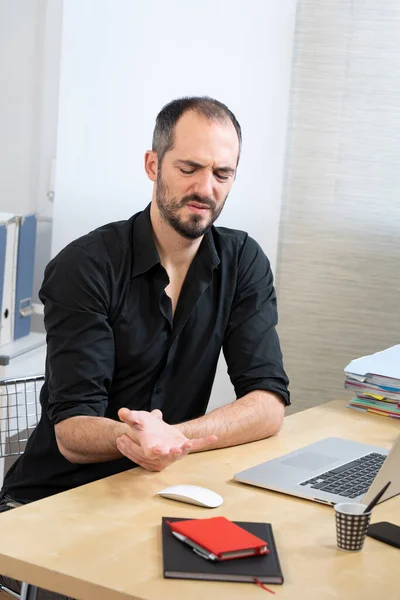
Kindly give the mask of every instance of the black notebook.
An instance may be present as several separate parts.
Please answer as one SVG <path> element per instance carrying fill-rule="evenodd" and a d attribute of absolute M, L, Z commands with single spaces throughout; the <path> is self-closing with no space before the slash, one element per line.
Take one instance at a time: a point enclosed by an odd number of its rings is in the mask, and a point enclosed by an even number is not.
<path fill-rule="evenodd" d="M 271 524 L 267 523 L 247 522 L 234 522 L 238 525 L 267 542 L 269 553 L 265 555 L 214 562 L 197 555 L 189 546 L 178 539 L 173 535 L 167 521 L 178 521 L 183 519 L 163 517 L 162 524 L 163 568 L 165 578 L 245 582 L 254 583 L 256 579 L 262 583 L 283 584 L 283 578 Z"/>

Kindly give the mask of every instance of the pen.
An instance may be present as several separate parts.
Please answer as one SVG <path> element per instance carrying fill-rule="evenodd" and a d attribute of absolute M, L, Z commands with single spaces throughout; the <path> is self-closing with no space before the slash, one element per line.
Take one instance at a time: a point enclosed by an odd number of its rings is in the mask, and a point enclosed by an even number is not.
<path fill-rule="evenodd" d="M 364 513 L 370 512 L 375 506 L 386 491 L 391 484 L 390 480 L 378 493 L 369 504 L 364 511 Z"/>
<path fill-rule="evenodd" d="M 172 533 L 176 538 L 190 546 L 196 554 L 200 555 L 201 557 L 212 561 L 216 561 L 218 557 L 212 553 L 207 552 L 206 550 L 185 536 L 176 532 L 172 531 Z"/>

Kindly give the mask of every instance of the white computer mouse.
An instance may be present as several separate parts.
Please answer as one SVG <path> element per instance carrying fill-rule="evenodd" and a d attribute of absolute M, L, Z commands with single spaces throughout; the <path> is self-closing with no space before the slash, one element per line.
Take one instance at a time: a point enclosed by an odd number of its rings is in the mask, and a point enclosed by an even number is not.
<path fill-rule="evenodd" d="M 158 492 L 158 495 L 179 501 L 204 507 L 213 508 L 220 506 L 223 502 L 223 498 L 217 493 L 209 489 L 194 485 L 187 485 L 183 484 L 181 485 L 174 485 L 166 488 Z"/>

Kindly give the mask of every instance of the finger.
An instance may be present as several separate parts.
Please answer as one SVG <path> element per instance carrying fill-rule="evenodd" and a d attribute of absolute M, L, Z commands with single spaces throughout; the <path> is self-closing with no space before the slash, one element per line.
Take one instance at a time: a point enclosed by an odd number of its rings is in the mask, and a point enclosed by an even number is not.
<path fill-rule="evenodd" d="M 189 453 L 192 448 L 192 444 L 191 441 L 187 441 L 189 442 L 185 442 L 182 446 L 177 446 L 170 449 L 168 454 L 174 458 L 175 459 L 181 458 L 185 456 Z"/>
<path fill-rule="evenodd" d="M 170 456 L 171 456 L 175 459 L 179 458 L 182 454 L 182 452 L 181 448 L 171 448 L 170 453 L 169 451 Z"/>
<path fill-rule="evenodd" d="M 155 409 L 151 411 L 151 414 L 160 420 L 164 419 L 163 418 L 163 415 L 161 411 L 159 409 Z"/>
<path fill-rule="evenodd" d="M 169 447 L 165 448 L 162 446 L 159 445 L 155 446 L 145 447 L 141 446 L 141 449 L 143 453 L 146 457 L 147 458 L 151 460 L 155 457 L 159 458 L 163 458 L 168 456 L 170 452 L 170 448 Z"/>
<path fill-rule="evenodd" d="M 118 449 L 123 449 L 124 453 L 128 453 L 137 455 L 138 454 L 137 449 L 135 452 L 135 446 L 133 442 L 127 437 L 126 436 L 122 436 L 118 438 L 116 444 Z"/>
<path fill-rule="evenodd" d="M 139 411 L 134 411 L 126 408 L 122 408 L 118 411 L 118 415 L 120 420 L 132 426 L 139 426 L 139 427 L 143 425 L 143 420 L 141 416 Z"/>
<path fill-rule="evenodd" d="M 141 455 L 136 449 L 136 445 L 129 443 L 129 439 L 130 438 L 126 438 L 128 441 L 124 440 L 122 435 L 121 437 L 117 439 L 117 447 L 120 452 L 130 460 L 136 464 L 141 466 L 147 470 L 154 471 L 159 470 L 158 461 L 150 461 Z"/>
<path fill-rule="evenodd" d="M 179 460 L 186 457 L 190 452 L 191 450 L 191 448 L 187 448 L 189 449 L 183 449 L 180 456 L 179 456 L 175 459 Z"/>
<path fill-rule="evenodd" d="M 135 426 L 139 426 L 143 425 L 143 418 L 139 411 L 129 410 L 128 409 L 128 413 L 124 413 L 124 421 L 128 424 Z"/>
<path fill-rule="evenodd" d="M 127 434 L 123 434 L 123 435 L 118 437 L 117 440 L 123 441 L 124 444 L 129 446 L 130 445 L 137 445 L 135 441 L 130 438 Z"/>
<path fill-rule="evenodd" d="M 128 445 L 121 440 L 123 439 L 119 439 L 116 444 L 118 450 L 121 454 L 129 459 L 134 462 L 138 464 L 138 457 L 133 453 L 131 451 Z"/>
<path fill-rule="evenodd" d="M 138 459 L 145 458 L 140 450 L 140 447 L 135 443 L 127 436 L 124 435 L 118 438 L 116 444 L 119 451 L 123 451 L 123 454 L 132 460 L 136 461 Z"/>
<path fill-rule="evenodd" d="M 190 452 L 192 448 L 192 446 L 191 441 L 184 443 L 181 447 L 177 447 L 172 449 L 171 452 L 173 456 L 176 460 L 181 459 L 187 456 Z"/>
<path fill-rule="evenodd" d="M 118 410 L 118 415 L 121 420 L 122 420 L 128 417 L 130 412 L 130 410 L 129 409 L 124 407 Z"/>
<path fill-rule="evenodd" d="M 170 451 L 169 449 L 167 450 L 163 449 L 163 447 L 159 446 L 155 446 L 147 449 L 143 449 L 143 451 L 146 455 L 150 457 L 154 456 L 161 457 L 159 458 L 167 457 Z"/>
<path fill-rule="evenodd" d="M 138 452 L 132 452 L 127 445 L 120 437 L 118 443 L 117 441 L 117 446 L 120 452 L 130 460 L 141 467 L 150 472 L 159 472 L 166 468 L 174 461 L 170 458 L 157 459 L 149 460 L 144 457 Z"/>
<path fill-rule="evenodd" d="M 181 446 L 182 450 L 188 451 L 188 452 L 192 449 L 193 445 L 191 440 L 189 440 L 186 442 Z"/>

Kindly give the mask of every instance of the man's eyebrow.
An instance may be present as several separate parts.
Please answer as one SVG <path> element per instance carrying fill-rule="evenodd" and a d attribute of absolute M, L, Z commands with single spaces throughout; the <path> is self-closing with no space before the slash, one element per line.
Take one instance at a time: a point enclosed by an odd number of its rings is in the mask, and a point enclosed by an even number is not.
<path fill-rule="evenodd" d="M 231 167 L 225 166 L 221 166 L 223 167 L 219 167 L 216 169 L 214 170 L 218 171 L 233 175 L 235 174 L 235 169 Z"/>
<path fill-rule="evenodd" d="M 179 159 L 175 161 L 174 162 L 174 166 L 176 166 L 180 164 L 183 164 L 190 167 L 195 168 L 204 168 L 204 165 L 201 164 L 191 160 L 187 160 Z"/>
<path fill-rule="evenodd" d="M 174 161 L 174 166 L 185 164 L 183 165 L 194 168 L 204 168 L 204 165 L 195 161 L 179 159 L 179 160 Z M 235 169 L 231 167 L 226 166 L 222 166 L 215 169 L 214 168 L 215 171 L 222 172 L 233 175 L 235 174 Z"/>

